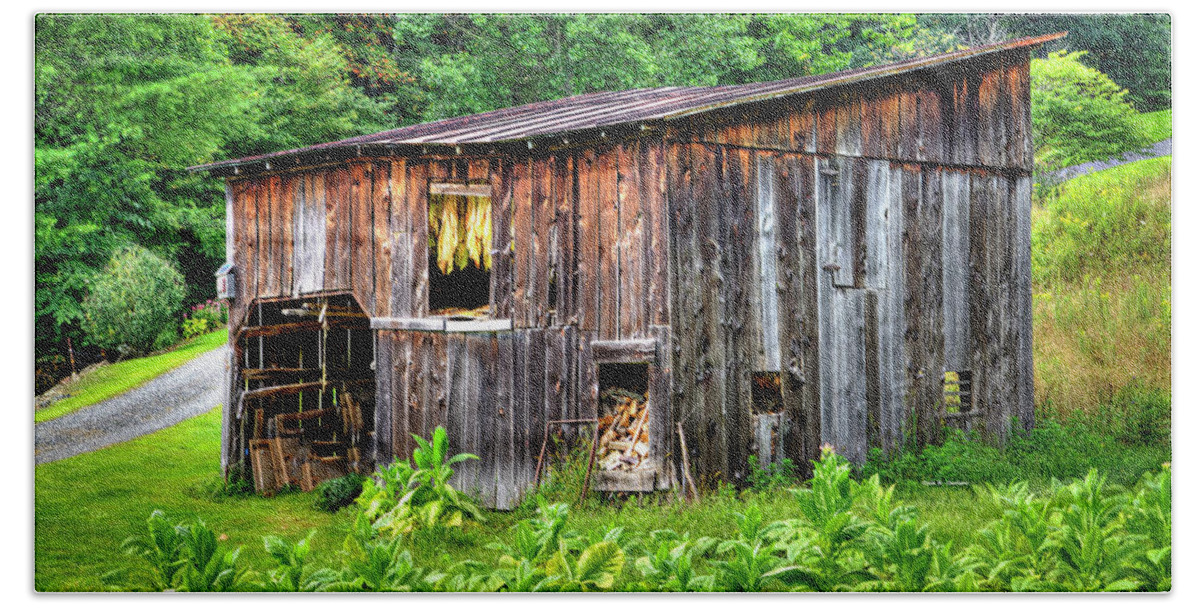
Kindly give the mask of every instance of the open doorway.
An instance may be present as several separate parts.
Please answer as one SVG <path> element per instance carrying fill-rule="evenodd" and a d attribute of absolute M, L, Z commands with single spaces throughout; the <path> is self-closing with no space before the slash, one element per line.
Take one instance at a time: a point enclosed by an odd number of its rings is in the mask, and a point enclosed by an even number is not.
<path fill-rule="evenodd" d="M 240 329 L 236 343 L 237 370 L 234 378 L 240 389 L 237 405 L 238 435 L 244 461 L 259 493 L 269 494 L 291 485 L 310 492 L 321 481 L 369 469 L 374 436 L 375 381 L 373 339 L 368 317 L 349 294 L 307 298 L 257 301 L 251 305 L 247 326 Z"/>

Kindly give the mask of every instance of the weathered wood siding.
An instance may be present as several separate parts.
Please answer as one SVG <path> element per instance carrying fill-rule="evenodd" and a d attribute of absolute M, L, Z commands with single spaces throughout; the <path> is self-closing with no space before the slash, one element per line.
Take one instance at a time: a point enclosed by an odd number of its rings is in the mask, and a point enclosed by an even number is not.
<path fill-rule="evenodd" d="M 800 462 L 816 456 L 820 442 L 861 463 L 870 447 L 894 448 L 906 433 L 920 442 L 938 441 L 945 423 L 979 429 L 1002 441 L 1014 416 L 1026 427 L 1032 425 L 1029 235 L 1029 189 L 1032 160 L 1027 52 L 1018 51 L 889 79 L 694 116 L 668 131 L 676 414 L 688 435 L 706 438 L 693 449 L 694 470 L 737 478 L 744 470 L 744 447 L 752 443 L 744 385 L 749 372 L 782 368 L 785 454 Z M 973 371 L 974 411 L 951 421 L 942 406 L 944 371 Z M 774 280 L 781 296 L 777 320 L 762 284 Z M 777 243 L 778 255 L 764 263 L 762 249 L 769 240 Z M 778 340 L 782 364 L 772 355 Z M 787 177 L 770 180 L 770 171 Z"/>
<path fill-rule="evenodd" d="M 1020 49 L 895 77 L 819 91 L 774 102 L 698 114 L 671 131 L 670 138 L 759 149 L 861 157 L 911 162 L 1030 171 L 1032 167 L 1032 130 L 1028 107 L 1029 100 L 1028 51 Z"/>

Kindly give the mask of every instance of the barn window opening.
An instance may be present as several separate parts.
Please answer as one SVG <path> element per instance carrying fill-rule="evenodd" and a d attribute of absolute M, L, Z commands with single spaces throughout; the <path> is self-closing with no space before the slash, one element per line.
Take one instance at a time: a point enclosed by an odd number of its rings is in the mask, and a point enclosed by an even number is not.
<path fill-rule="evenodd" d="M 972 397 L 971 386 L 972 374 L 970 370 L 958 370 L 956 371 L 945 371 L 943 381 L 943 405 L 947 414 L 966 414 L 972 412 Z"/>
<path fill-rule="evenodd" d="M 428 213 L 429 306 L 430 314 L 466 319 L 488 317 L 489 311 L 492 258 L 492 210 L 489 185 L 483 184 L 449 184 L 435 183 L 430 186 Z"/>
<path fill-rule="evenodd" d="M 599 399 L 598 411 L 599 419 L 597 457 L 598 468 L 602 471 L 633 471 L 649 466 L 649 418 L 651 406 L 649 400 L 648 363 L 603 363 L 598 365 Z"/>
<path fill-rule="evenodd" d="M 757 371 L 751 373 L 751 408 L 754 424 L 754 436 L 752 449 L 758 465 L 763 468 L 782 462 L 783 456 L 782 426 L 783 422 L 783 403 L 780 371 Z"/>

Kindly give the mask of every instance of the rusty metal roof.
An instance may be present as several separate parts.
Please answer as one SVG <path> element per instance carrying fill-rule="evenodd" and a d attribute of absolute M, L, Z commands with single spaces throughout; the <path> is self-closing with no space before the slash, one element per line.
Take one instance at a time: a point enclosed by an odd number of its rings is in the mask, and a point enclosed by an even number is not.
<path fill-rule="evenodd" d="M 1034 37 L 1029 37 L 885 65 L 770 82 L 704 87 L 667 87 L 638 89 L 616 92 L 597 92 L 409 126 L 312 146 L 196 166 L 190 170 L 215 170 L 308 153 L 366 146 L 445 145 L 485 144 L 519 141 L 627 124 L 669 120 L 736 105 L 765 100 L 914 71 L 924 68 L 1007 50 L 1037 45 L 1066 36 L 1064 32 Z"/>

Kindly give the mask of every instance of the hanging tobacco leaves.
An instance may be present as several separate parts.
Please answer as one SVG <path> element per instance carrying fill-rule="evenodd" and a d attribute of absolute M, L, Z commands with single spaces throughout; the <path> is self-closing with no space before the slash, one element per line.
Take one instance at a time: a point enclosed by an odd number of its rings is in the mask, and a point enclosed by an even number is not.
<path fill-rule="evenodd" d="M 491 265 L 491 249 L 492 227 L 490 198 L 452 195 L 430 196 L 429 209 L 429 246 L 436 251 L 436 266 L 444 275 L 464 268 L 471 262 L 475 267 L 490 271 Z"/>

